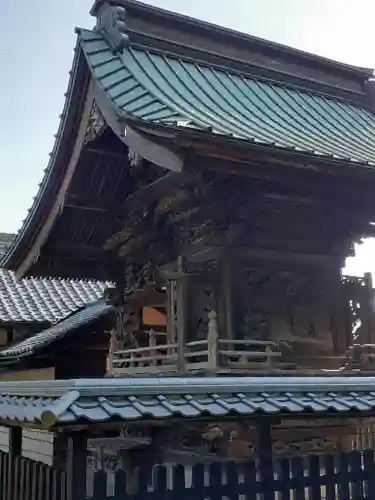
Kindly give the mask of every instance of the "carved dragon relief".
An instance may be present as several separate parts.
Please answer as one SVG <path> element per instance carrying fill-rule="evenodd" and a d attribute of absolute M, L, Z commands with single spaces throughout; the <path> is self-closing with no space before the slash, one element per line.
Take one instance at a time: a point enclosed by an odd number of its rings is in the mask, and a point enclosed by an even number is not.
<path fill-rule="evenodd" d="M 123 7 L 118 5 L 114 5 L 109 2 L 105 2 L 100 8 L 97 14 L 97 19 L 96 30 L 102 34 L 115 52 L 120 52 L 129 44 L 129 38 L 127 34 L 126 17 L 126 9 Z"/>

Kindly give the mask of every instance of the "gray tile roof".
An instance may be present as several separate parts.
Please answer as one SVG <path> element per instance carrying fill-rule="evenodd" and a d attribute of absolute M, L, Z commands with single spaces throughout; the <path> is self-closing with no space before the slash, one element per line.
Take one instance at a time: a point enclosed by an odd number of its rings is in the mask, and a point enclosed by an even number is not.
<path fill-rule="evenodd" d="M 88 304 L 51 327 L 12 345 L 0 351 L 0 366 L 3 361 L 8 362 L 10 358 L 17 360 L 21 357 L 31 355 L 44 348 L 68 334 L 83 326 L 90 324 L 110 313 L 116 311 L 115 307 L 107 303 L 103 298 Z"/>
<path fill-rule="evenodd" d="M 13 272 L 0 268 L 0 323 L 52 323 L 65 317 L 87 303 L 98 299 L 102 296 L 103 292 L 110 284 L 101 282 L 91 281 L 46 279 L 31 279 L 16 280 Z"/>
<path fill-rule="evenodd" d="M 0 383 L 0 421 L 16 421 L 38 425 L 49 428 L 63 424 L 107 422 L 112 420 L 132 422 L 142 419 L 195 418 L 200 417 L 251 416 L 257 413 L 270 414 L 278 413 L 331 412 L 369 412 L 375 410 L 375 377 L 249 377 L 185 378 L 174 378 L 73 380 L 69 381 L 7 382 Z"/>

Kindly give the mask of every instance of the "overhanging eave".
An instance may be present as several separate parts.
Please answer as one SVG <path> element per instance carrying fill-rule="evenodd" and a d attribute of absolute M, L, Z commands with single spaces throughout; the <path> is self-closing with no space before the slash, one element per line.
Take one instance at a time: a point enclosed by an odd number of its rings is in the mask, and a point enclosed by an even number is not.
<path fill-rule="evenodd" d="M 89 103 L 93 95 L 89 91 L 90 74 L 84 57 L 77 43 L 63 110 L 60 123 L 52 153 L 37 195 L 28 215 L 8 251 L 4 256 L 0 264 L 3 268 L 16 271 L 18 277 L 22 277 L 37 258 L 59 212 L 61 205 L 64 191 L 69 181 L 67 164 L 71 165 L 77 161 L 82 143 L 83 129 L 87 126 L 89 109 L 91 109 Z"/>

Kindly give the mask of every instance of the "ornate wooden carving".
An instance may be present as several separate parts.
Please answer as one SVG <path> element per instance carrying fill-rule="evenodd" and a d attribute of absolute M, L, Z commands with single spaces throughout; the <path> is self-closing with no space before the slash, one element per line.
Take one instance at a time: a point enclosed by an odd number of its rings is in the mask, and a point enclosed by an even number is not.
<path fill-rule="evenodd" d="M 135 292 L 146 288 L 150 285 L 155 283 L 156 279 L 155 274 L 156 273 L 154 264 L 151 262 L 145 262 L 142 264 L 138 262 L 129 260 L 125 268 L 125 274 L 124 278 L 125 284 L 125 297 L 130 296 Z"/>
<path fill-rule="evenodd" d="M 245 269 L 239 270 L 235 288 L 236 296 L 234 307 L 236 311 L 237 325 L 235 325 L 236 337 L 242 339 L 270 340 L 287 343 L 302 342 L 320 344 L 322 349 L 329 350 L 333 348 L 330 326 L 329 294 L 324 275 L 320 274 L 316 268 L 284 269 L 270 268 L 251 268 Z M 238 285 L 242 280 L 242 286 Z"/>
<path fill-rule="evenodd" d="M 94 101 L 92 108 L 90 112 L 89 121 L 86 130 L 85 138 L 84 142 L 85 144 L 94 140 L 101 135 L 104 131 L 107 125 L 105 119 L 102 114 L 96 102 Z"/>
<path fill-rule="evenodd" d="M 255 424 L 250 421 L 237 422 L 216 420 L 210 423 L 193 423 L 182 426 L 173 426 L 168 433 L 169 439 L 164 446 L 191 453 L 203 457 L 218 457 L 230 459 L 246 459 L 255 457 L 257 453 L 258 439 Z M 343 421 L 313 420 L 304 422 L 295 420 L 283 422 L 281 426 L 273 426 L 272 433 L 273 452 L 279 456 L 307 455 L 317 453 L 327 453 L 344 450 L 348 435 L 356 435 L 357 425 L 347 419 Z"/>
<path fill-rule="evenodd" d="M 139 330 L 140 324 L 139 310 L 128 311 L 124 312 L 123 308 L 119 308 L 117 315 L 116 327 L 111 331 L 110 344 L 110 353 L 111 355 L 117 351 L 127 349 L 135 348 L 139 347 L 136 336 L 136 332 Z"/>
<path fill-rule="evenodd" d="M 194 241 L 205 239 L 206 244 L 213 245 L 222 244 L 255 247 L 277 251 L 337 256 L 338 262 L 347 252 L 353 238 L 352 228 L 348 228 L 348 219 L 343 220 L 335 203 L 327 198 L 323 204 L 318 204 L 313 192 L 306 193 L 307 200 L 296 202 L 295 197 L 301 195 L 296 189 L 278 185 L 273 185 L 274 192 L 269 192 L 268 184 L 220 172 L 202 171 L 199 175 L 195 173 L 182 185 L 171 184 L 169 193 L 165 189 L 154 205 L 145 207 L 146 213 L 153 215 L 145 218 L 142 211 L 127 215 L 126 225 L 117 239 L 122 248 L 122 255 L 138 254 L 143 243 L 137 245 L 137 238 L 147 233 L 155 242 L 162 237 L 165 247 L 159 246 L 158 252 L 165 253 L 166 246 L 175 252 L 174 258 L 181 253 L 181 248 L 191 245 Z M 162 257 L 153 249 L 153 258 L 157 261 Z M 282 224 L 285 219 L 289 221 L 288 225 Z"/>
<path fill-rule="evenodd" d="M 133 167 L 140 167 L 142 164 L 143 158 L 134 150 L 133 149 L 129 148 L 128 154 L 129 164 Z"/>
<path fill-rule="evenodd" d="M 273 450 L 276 455 L 283 456 L 302 456 L 311 454 L 333 453 L 341 450 L 339 439 L 332 437 L 318 437 L 316 438 L 305 438 L 304 440 L 298 439 L 292 439 L 288 442 L 276 441 L 273 444 Z"/>
<path fill-rule="evenodd" d="M 342 276 L 342 294 L 345 307 L 343 311 L 346 316 L 346 324 L 347 346 L 352 343 L 361 344 L 371 344 L 375 343 L 375 337 L 374 326 L 372 318 L 373 314 L 373 288 L 371 275 L 368 274 L 363 277 Z"/>
<path fill-rule="evenodd" d="M 271 276 L 266 273 L 247 271 L 244 276 L 246 281 L 243 290 L 243 314 L 240 326 L 238 338 L 251 338 L 259 340 L 269 339 L 271 334 L 271 324 L 270 320 L 271 308 L 271 296 L 269 288 Z"/>
<path fill-rule="evenodd" d="M 255 424 L 252 420 L 231 421 L 216 420 L 211 422 L 185 422 L 184 425 L 172 424 L 164 429 L 154 446 L 161 446 L 163 450 L 153 458 L 162 459 L 156 463 L 163 463 L 163 457 L 178 457 L 178 462 L 183 463 L 185 459 L 190 464 L 195 461 L 242 460 L 257 458 L 258 452 L 258 439 Z M 313 418 L 306 420 L 300 418 L 282 421 L 272 426 L 272 448 L 275 457 L 307 456 L 313 454 L 334 453 L 356 449 L 361 450 L 372 448 L 374 441 L 374 425 L 372 419 L 353 419 L 343 418 L 327 419 Z M 153 428 L 132 426 L 124 430 L 123 435 L 117 438 L 93 440 L 89 447 L 88 466 L 111 473 L 118 469 L 126 469 L 127 465 L 126 457 L 137 455 L 137 451 L 129 448 L 138 447 L 141 453 L 137 460 L 137 464 L 153 452 Z"/>

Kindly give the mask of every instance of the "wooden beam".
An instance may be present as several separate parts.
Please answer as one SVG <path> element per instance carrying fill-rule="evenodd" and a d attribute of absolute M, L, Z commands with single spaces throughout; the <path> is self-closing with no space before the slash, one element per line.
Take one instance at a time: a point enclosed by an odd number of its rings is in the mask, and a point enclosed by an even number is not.
<path fill-rule="evenodd" d="M 65 201 L 64 207 L 73 209 L 90 210 L 105 213 L 109 213 L 112 215 L 125 215 L 130 211 L 141 208 L 144 205 L 151 203 L 160 198 L 166 195 L 185 183 L 192 180 L 192 176 L 187 173 L 181 173 L 169 172 L 147 185 L 142 187 L 133 193 L 129 195 L 127 199 L 122 203 L 114 202 L 110 200 L 104 201 L 98 203 L 98 197 L 91 198 L 83 197 L 79 194 L 70 193 L 67 197 Z"/>
<path fill-rule="evenodd" d="M 242 147 L 235 145 L 231 146 L 227 144 L 223 149 L 222 141 L 211 142 L 203 135 L 201 140 L 186 140 L 180 139 L 178 143 L 189 152 L 194 151 L 190 156 L 190 161 L 197 165 L 196 157 L 204 159 L 212 159 L 212 165 L 221 160 L 231 164 L 242 165 L 242 173 L 250 168 L 258 166 L 278 166 L 281 172 L 285 171 L 285 168 L 292 169 L 297 173 L 320 172 L 328 176 L 334 177 L 338 179 L 368 179 L 375 182 L 375 175 L 374 168 L 350 164 L 346 161 L 335 160 L 331 158 L 323 159 L 310 154 L 300 154 L 290 151 L 277 150 L 271 151 L 263 146 L 258 147 L 254 144 L 244 143 Z"/>
<path fill-rule="evenodd" d="M 250 189 L 244 200 L 244 188 L 239 192 L 237 201 L 232 201 L 227 195 L 225 206 L 221 202 L 225 194 L 225 186 L 215 188 L 199 205 L 192 209 L 199 201 L 193 199 L 182 202 L 182 207 L 176 206 L 174 210 L 168 211 L 160 217 L 165 217 L 163 229 L 169 231 L 177 242 L 186 236 L 190 239 L 189 233 L 198 229 L 203 230 L 204 225 L 217 231 L 224 230 L 226 225 L 231 230 L 237 224 L 246 230 L 247 238 L 251 235 L 252 239 L 266 238 L 285 238 L 300 240 L 309 226 L 312 239 L 315 231 L 315 239 L 324 232 L 332 239 L 340 234 L 353 235 L 360 234 L 367 221 L 371 219 L 369 207 L 363 209 L 356 204 L 356 211 L 352 210 L 353 199 L 342 199 L 333 195 L 328 199 L 297 198 L 293 193 L 275 193 Z M 161 233 L 157 226 L 157 218 L 152 221 L 140 218 L 129 218 L 124 228 L 106 242 L 113 249 L 121 245 L 120 256 L 131 256 L 143 251 L 156 241 L 161 240 Z M 365 234 L 371 234 L 373 228 L 368 224 Z M 280 224 L 284 221 L 289 221 L 283 228 Z M 171 243 L 174 238 L 164 238 Z"/>
<path fill-rule="evenodd" d="M 153 285 L 150 285 L 142 290 L 133 290 L 131 294 L 126 296 L 126 303 L 124 306 L 124 310 L 126 311 L 130 309 L 140 309 L 144 307 L 151 306 L 165 306 L 167 299 L 167 295 L 163 292 L 159 292 L 155 291 Z"/>
<path fill-rule="evenodd" d="M 246 246 L 234 245 L 230 249 L 232 261 L 245 263 L 243 262 L 256 260 L 260 266 L 262 261 L 270 261 L 310 263 L 315 264 L 324 265 L 330 268 L 337 265 L 338 260 L 342 257 L 336 253 L 328 254 L 308 252 L 298 252 L 278 249 L 255 247 L 257 246 Z M 187 268 L 186 274 L 193 275 L 201 270 L 202 264 L 215 260 L 219 261 L 228 249 L 228 245 L 222 245 L 210 246 L 202 242 L 198 242 L 183 249 L 186 260 Z M 178 276 L 177 269 L 177 259 L 161 266 L 159 272 L 166 278 L 171 279 Z"/>
<path fill-rule="evenodd" d="M 101 247 L 92 245 L 78 244 L 73 241 L 70 243 L 66 242 L 59 242 L 48 245 L 49 252 L 55 255 L 62 254 L 66 259 L 70 255 L 75 256 L 82 255 L 86 258 L 90 258 L 102 256 L 106 255 L 108 258 L 112 255 L 114 258 L 114 255 L 105 250 Z"/>
<path fill-rule="evenodd" d="M 370 198 L 375 186 L 375 174 L 374 169 L 367 173 L 367 181 L 353 174 L 359 169 L 347 169 L 345 177 L 342 170 L 327 171 L 326 165 L 322 169 L 312 168 L 304 165 L 296 164 L 269 157 L 246 156 L 242 159 L 230 157 L 216 157 L 200 155 L 196 155 L 189 158 L 186 163 L 194 165 L 195 169 L 202 172 L 206 171 L 220 172 L 229 176 L 233 175 L 251 179 L 257 179 L 269 184 L 276 183 L 280 186 L 293 186 L 302 192 L 307 189 L 315 189 L 319 194 L 333 190 L 337 193 L 345 191 L 346 195 L 351 196 L 355 195 L 360 199 L 366 193 Z"/>
<path fill-rule="evenodd" d="M 86 146 L 85 148 L 85 152 L 86 152 L 101 156 L 110 157 L 116 158 L 124 160 L 124 164 L 128 159 L 128 153 L 125 147 L 123 145 L 124 151 L 122 152 L 115 152 L 111 150 L 106 150 L 98 148 L 90 147 Z"/>

